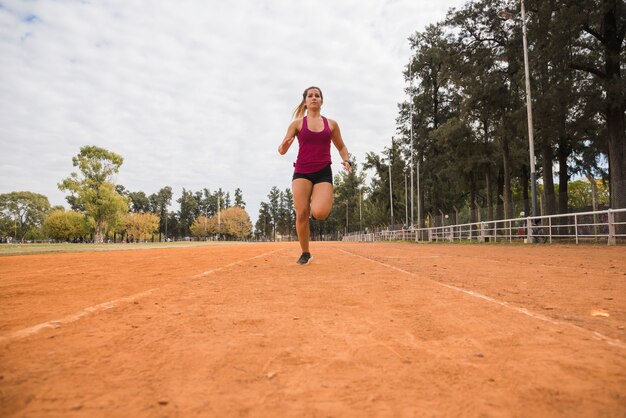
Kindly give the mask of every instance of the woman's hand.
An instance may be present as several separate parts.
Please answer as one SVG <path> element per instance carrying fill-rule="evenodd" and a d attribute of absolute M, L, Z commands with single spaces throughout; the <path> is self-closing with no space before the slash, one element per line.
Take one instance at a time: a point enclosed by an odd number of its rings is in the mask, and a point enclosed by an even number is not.
<path fill-rule="evenodd" d="M 291 122 L 287 130 L 287 132 L 283 140 L 279 146 L 278 149 L 279 154 L 283 155 L 287 152 L 294 141 L 299 130 L 299 124 L 303 118 L 301 118 Z"/>
<path fill-rule="evenodd" d="M 350 174 L 352 171 L 351 163 L 347 160 L 343 160 L 342 163 L 343 166 Z"/>

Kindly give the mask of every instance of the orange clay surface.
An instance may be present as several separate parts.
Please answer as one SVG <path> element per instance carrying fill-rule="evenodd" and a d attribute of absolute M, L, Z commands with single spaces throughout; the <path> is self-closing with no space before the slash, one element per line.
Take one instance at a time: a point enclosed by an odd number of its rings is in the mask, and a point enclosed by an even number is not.
<path fill-rule="evenodd" d="M 478 417 L 625 417 L 626 413 L 626 254 L 624 247 L 526 245 L 433 245 L 402 243 L 312 243 L 313 263 L 304 267 L 294 264 L 299 254 L 297 243 L 258 244 L 0 257 L 0 417 L 171 417 L 238 416 L 349 417 L 377 416 Z"/>

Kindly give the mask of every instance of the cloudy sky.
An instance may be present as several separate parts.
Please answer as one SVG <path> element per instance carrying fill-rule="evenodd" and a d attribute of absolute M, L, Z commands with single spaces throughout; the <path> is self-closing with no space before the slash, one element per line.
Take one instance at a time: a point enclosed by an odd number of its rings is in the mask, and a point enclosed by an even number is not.
<path fill-rule="evenodd" d="M 289 188 L 298 145 L 294 145 L 284 157 L 276 152 L 305 87 L 319 85 L 326 99 L 321 113 L 338 121 L 347 147 L 359 163 L 369 151 L 380 152 L 395 132 L 396 104 L 406 99 L 402 71 L 409 57 L 408 36 L 444 18 L 449 7 L 461 7 L 464 0 L 322 0 L 307 2 L 288 0 L 142 0 L 5 0 L 0 2 L 0 133 L 1 157 L 0 193 L 31 191 L 47 195 L 52 205 L 68 205 L 56 185 L 73 170 L 71 159 L 83 145 L 97 145 L 124 156 L 124 163 L 115 181 L 130 190 L 151 194 L 166 186 L 173 187 L 175 202 L 184 187 L 196 191 L 206 187 L 212 191 L 220 187 L 234 195 L 235 188 L 241 188 L 252 220 L 256 221 L 260 202 L 266 200 L 270 187 Z M 338 153 L 333 148 L 334 172 L 340 169 Z"/>

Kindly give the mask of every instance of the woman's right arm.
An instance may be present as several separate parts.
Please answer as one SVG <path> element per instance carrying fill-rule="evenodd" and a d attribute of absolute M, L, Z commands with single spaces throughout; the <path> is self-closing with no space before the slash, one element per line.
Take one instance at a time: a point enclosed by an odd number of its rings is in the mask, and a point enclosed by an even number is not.
<path fill-rule="evenodd" d="M 292 121 L 288 128 L 287 132 L 284 139 L 279 146 L 278 149 L 279 154 L 283 155 L 287 152 L 294 141 L 299 129 L 301 118 L 299 118 L 293 121 Z"/>

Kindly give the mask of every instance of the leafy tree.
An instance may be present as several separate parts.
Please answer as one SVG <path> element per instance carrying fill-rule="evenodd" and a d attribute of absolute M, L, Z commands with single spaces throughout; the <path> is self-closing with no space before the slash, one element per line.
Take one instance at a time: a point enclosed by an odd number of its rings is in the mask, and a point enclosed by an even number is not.
<path fill-rule="evenodd" d="M 53 239 L 61 241 L 71 241 L 77 239 L 81 239 L 89 234 L 89 227 L 83 214 L 76 211 L 66 211 L 62 209 L 60 210 L 53 210 L 44 222 L 43 227 L 44 234 Z"/>
<path fill-rule="evenodd" d="M 290 240 L 295 234 L 295 210 L 293 200 L 293 195 L 290 189 L 288 188 L 280 192 L 279 199 L 277 222 L 277 228 L 279 233 L 284 236 L 288 236 Z"/>
<path fill-rule="evenodd" d="M 237 239 L 244 239 L 249 237 L 252 233 L 252 225 L 249 216 L 245 210 L 238 206 L 234 206 L 228 208 L 222 212 L 222 233 Z"/>
<path fill-rule="evenodd" d="M 365 173 L 359 171 L 359 167 L 356 162 L 352 162 L 352 172 L 342 171 L 335 175 L 334 199 L 334 203 L 332 211 L 332 218 L 328 221 L 335 221 L 330 223 L 335 231 L 344 231 L 347 225 L 348 231 L 355 231 L 360 229 L 360 214 L 359 207 L 362 206 L 361 201 L 362 195 L 361 191 L 363 187 L 365 179 Z M 402 195 L 404 197 L 404 188 L 401 189 Z"/>
<path fill-rule="evenodd" d="M 131 212 L 136 213 L 145 213 L 150 212 L 151 206 L 150 200 L 142 190 L 137 192 L 132 192 L 128 193 L 129 204 L 129 208 Z"/>
<path fill-rule="evenodd" d="M 213 197 L 209 189 L 205 188 L 203 190 L 195 193 L 195 197 L 198 203 L 198 215 L 212 216 L 216 211 L 216 207 L 217 201 Z"/>
<path fill-rule="evenodd" d="M 365 216 L 366 224 L 375 225 L 391 225 L 391 201 L 393 201 L 394 209 L 394 224 L 400 219 L 404 220 L 405 207 L 404 176 L 408 169 L 400 151 L 400 142 L 393 140 L 391 148 L 384 149 L 382 157 L 373 153 L 368 153 L 363 167 L 366 170 L 375 170 L 371 183 L 369 196 L 365 206 L 367 210 Z M 390 199 L 390 174 L 392 190 L 392 199 Z M 341 196 L 336 199 L 336 203 L 345 198 Z M 343 215 L 343 224 L 345 227 L 345 215 Z M 352 193 L 359 193 L 355 189 Z M 333 213 L 339 209 L 334 208 Z M 342 231 L 346 228 L 338 228 Z M 360 180 L 355 182 L 360 184 Z M 354 195 L 350 198 L 354 200 Z M 389 168 L 391 162 L 391 171 Z"/>
<path fill-rule="evenodd" d="M 255 234 L 258 239 L 267 239 L 272 236 L 273 225 L 272 220 L 271 210 L 269 206 L 266 202 L 261 202 L 257 221 L 255 225 Z"/>
<path fill-rule="evenodd" d="M 198 214 L 198 202 L 195 198 L 194 193 L 183 188 L 181 197 L 177 201 L 180 205 L 180 209 L 178 213 L 178 232 L 180 236 L 190 236 L 190 227 Z"/>
<path fill-rule="evenodd" d="M 605 207 L 609 205 L 609 192 L 606 184 L 599 179 L 593 179 L 592 177 L 593 183 L 585 180 L 577 180 L 570 183 L 570 196 L 569 203 L 571 212 L 582 211 L 596 210 L 601 206 Z M 596 204 L 594 209 L 594 199 Z"/>
<path fill-rule="evenodd" d="M 159 224 L 159 218 L 156 214 L 150 213 L 129 213 L 125 216 L 125 220 L 126 231 L 129 237 L 133 236 L 133 240 L 139 242 L 147 240 L 147 238 L 152 236 L 153 233 L 157 232 Z"/>
<path fill-rule="evenodd" d="M 15 230 L 16 224 L 11 220 L 9 216 L 1 212 L 0 213 L 0 243 L 7 242 L 10 240 L 13 235 L 16 235 Z"/>
<path fill-rule="evenodd" d="M 275 185 L 270 191 L 268 195 L 269 203 L 269 208 L 268 206 L 271 221 L 271 225 L 272 235 L 273 241 L 276 241 L 276 236 L 277 230 L 280 211 L 279 203 L 280 201 L 280 191 Z"/>
<path fill-rule="evenodd" d="M 167 209 L 171 202 L 172 196 L 173 196 L 171 187 L 167 186 L 160 189 L 158 193 L 151 194 L 148 198 L 152 213 L 156 213 L 159 218 L 159 241 L 161 241 L 161 234 L 165 234 L 167 237 L 168 229 L 168 218 Z M 170 231 L 175 230 L 174 226 L 171 221 L 169 224 Z"/>
<path fill-rule="evenodd" d="M 217 216 L 213 216 L 209 217 L 201 215 L 195 219 L 190 228 L 190 231 L 193 236 L 201 238 L 205 238 L 217 234 L 218 230 L 217 221 Z"/>
<path fill-rule="evenodd" d="M 236 188 L 235 190 L 235 194 L 234 199 L 235 199 L 234 204 L 236 206 L 238 206 L 244 209 L 245 209 L 245 201 L 244 203 L 242 195 L 242 191 L 240 188 Z"/>
<path fill-rule="evenodd" d="M 582 31 L 578 37 L 573 52 L 571 67 L 595 76 L 600 82 L 602 89 L 601 96 L 604 103 L 603 114 L 607 128 L 610 182 L 611 192 L 611 208 L 626 208 L 626 124 L 625 120 L 626 100 L 626 83 L 622 75 L 624 58 L 624 42 L 626 30 L 626 6 L 623 0 L 575 0 L 571 3 L 576 9 Z"/>
<path fill-rule="evenodd" d="M 16 241 L 22 241 L 29 232 L 33 234 L 35 230 L 40 228 L 50 209 L 50 205 L 47 197 L 43 195 L 31 192 L 13 192 L 0 195 L 0 214 L 2 215 L 3 233 L 8 236 L 12 235 Z"/>
<path fill-rule="evenodd" d="M 119 169 L 123 162 L 123 158 L 117 154 L 96 146 L 85 146 L 80 149 L 79 154 L 72 159 L 74 167 L 78 167 L 80 173 L 72 172 L 70 176 L 62 181 L 58 186 L 60 190 L 69 191 L 70 195 L 67 200 L 72 206 L 81 208 L 88 217 L 92 218 L 95 226 L 95 242 L 102 242 L 107 228 L 121 220 L 123 214 L 128 211 L 128 205 L 125 199 L 116 190 L 111 180 L 113 175 L 119 172 Z"/>

